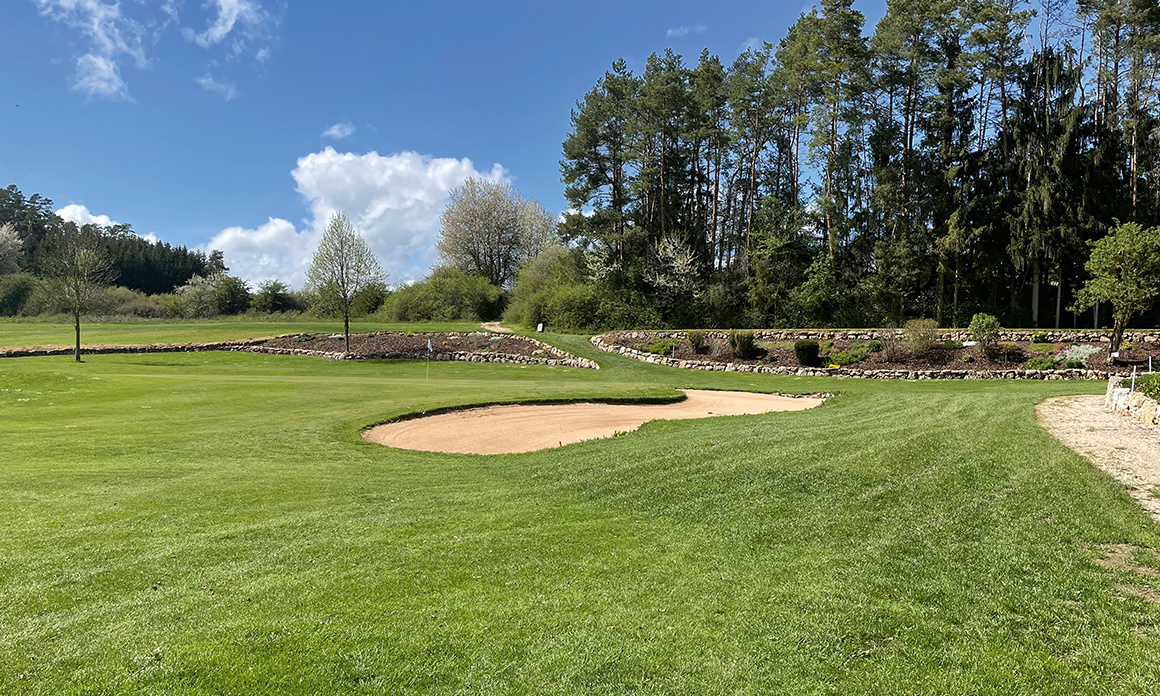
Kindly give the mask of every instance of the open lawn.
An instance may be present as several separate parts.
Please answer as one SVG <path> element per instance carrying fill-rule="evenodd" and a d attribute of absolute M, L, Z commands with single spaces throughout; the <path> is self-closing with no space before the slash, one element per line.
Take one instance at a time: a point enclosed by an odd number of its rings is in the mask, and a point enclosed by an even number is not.
<path fill-rule="evenodd" d="M 342 333 L 342 320 L 293 319 L 289 320 L 266 320 L 241 317 L 237 319 L 223 319 L 188 321 L 136 321 L 97 323 L 82 323 L 82 341 L 83 345 L 201 342 L 254 338 L 290 333 Z M 72 346 L 75 339 L 73 325 L 69 323 L 0 319 L 0 347 L 17 347 L 59 345 Z M 480 331 L 480 324 L 469 322 L 437 322 L 417 324 L 402 324 L 370 318 L 351 322 L 351 332 L 404 330 L 427 331 Z"/>
<path fill-rule="evenodd" d="M 1037 427 L 1034 405 L 1050 395 L 1100 392 L 1104 384 L 1068 382 L 893 382 L 779 377 L 672 370 L 596 352 L 579 336 L 548 339 L 605 365 L 599 370 L 433 362 L 428 382 L 423 362 L 354 362 L 232 353 L 91 356 L 78 366 L 67 357 L 0 360 L 0 693 L 7 694 L 499 694 L 532 693 L 607 694 L 1139 694 L 1160 692 L 1160 605 L 1138 595 L 1160 590 L 1160 579 L 1095 564 L 1100 543 L 1160 548 L 1160 529 L 1111 480 Z M 539 399 L 669 397 L 676 386 L 841 394 L 813 411 L 652 423 L 624 436 L 527 454 L 488 457 L 395 451 L 360 440 L 359 428 L 403 413 L 458 404 Z M 176 325 L 148 341 L 217 339 L 200 324 Z M 130 325 L 89 329 L 126 341 Z M 1135 551 L 1141 563 L 1157 562 L 1151 551 Z M 0 325 L 6 344 L 17 327 Z"/>

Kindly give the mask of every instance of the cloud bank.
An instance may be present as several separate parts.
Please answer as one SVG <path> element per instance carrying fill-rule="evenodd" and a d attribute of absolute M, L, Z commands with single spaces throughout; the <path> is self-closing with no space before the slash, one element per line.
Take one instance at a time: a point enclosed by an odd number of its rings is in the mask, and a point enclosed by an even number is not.
<path fill-rule="evenodd" d="M 79 226 L 95 224 L 105 227 L 120 225 L 118 221 L 112 220 L 108 215 L 94 215 L 85 205 L 77 204 L 70 204 L 56 211 L 56 215 L 67 222 L 72 222 Z M 137 233 L 142 238 L 151 242 L 159 241 L 157 236 L 152 233 L 141 235 Z"/>
<path fill-rule="evenodd" d="M 285 219 L 273 217 L 255 229 L 230 227 L 217 234 L 202 248 L 222 250 L 231 273 L 253 283 L 277 278 L 297 287 L 304 283 L 305 273 L 320 236 L 333 212 L 345 211 L 389 273 L 391 284 L 422 278 L 436 259 L 435 245 L 440 227 L 439 219 L 451 191 L 469 177 L 507 180 L 507 171 L 498 164 L 481 173 L 469 159 L 436 158 L 409 151 L 393 154 L 339 152 L 330 146 L 300 158 L 291 174 L 311 213 L 301 230 Z"/>

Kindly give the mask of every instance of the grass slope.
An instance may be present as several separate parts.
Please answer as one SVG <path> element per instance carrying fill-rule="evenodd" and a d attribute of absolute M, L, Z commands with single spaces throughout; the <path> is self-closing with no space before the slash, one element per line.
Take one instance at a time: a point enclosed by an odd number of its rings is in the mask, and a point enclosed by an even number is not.
<path fill-rule="evenodd" d="M 237 319 L 165 321 L 141 321 L 82 323 L 82 341 L 84 345 L 200 342 L 254 338 L 289 333 L 342 333 L 342 321 L 309 319 L 267 320 L 242 317 Z M 0 347 L 21 347 L 51 345 L 71 346 L 75 340 L 73 324 L 36 321 L 0 320 Z M 404 324 L 378 320 L 372 317 L 352 322 L 352 333 L 397 330 L 434 331 L 480 331 L 480 324 L 469 322 L 436 322 L 417 324 Z"/>
<path fill-rule="evenodd" d="M 604 370 L 433 363 L 430 382 L 417 362 L 332 363 L 314 359 L 242 354 L 123 355 L 0 361 L 0 557 L 0 694 L 628 693 L 1139 694 L 1160 691 L 1160 608 L 1122 589 L 1143 579 L 1095 565 L 1093 545 L 1110 541 L 1160 547 L 1160 530 L 1110 480 L 1036 426 L 1033 405 L 1049 395 L 1099 391 L 1099 383 L 893 382 L 770 377 L 671 370 L 592 351 L 581 337 L 555 336 L 558 345 L 601 360 Z M 406 412 L 481 401 L 671 395 L 676 386 L 843 394 L 811 412 L 649 424 L 634 434 L 523 455 L 478 457 L 398 451 L 362 442 L 358 428 Z"/>

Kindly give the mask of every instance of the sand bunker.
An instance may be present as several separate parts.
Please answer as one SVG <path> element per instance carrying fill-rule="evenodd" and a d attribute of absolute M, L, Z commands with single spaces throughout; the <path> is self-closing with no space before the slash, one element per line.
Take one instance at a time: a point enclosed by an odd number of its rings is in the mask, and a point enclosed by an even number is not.
<path fill-rule="evenodd" d="M 398 448 L 448 453 L 497 454 L 528 452 L 635 430 L 648 421 L 690 419 L 718 416 L 758 414 L 777 411 L 802 411 L 822 404 L 822 398 L 799 398 L 777 395 L 742 392 L 685 390 L 686 400 L 670 404 L 615 405 L 592 403 L 499 406 L 468 409 L 384 424 L 364 431 L 363 437 L 369 441 Z"/>

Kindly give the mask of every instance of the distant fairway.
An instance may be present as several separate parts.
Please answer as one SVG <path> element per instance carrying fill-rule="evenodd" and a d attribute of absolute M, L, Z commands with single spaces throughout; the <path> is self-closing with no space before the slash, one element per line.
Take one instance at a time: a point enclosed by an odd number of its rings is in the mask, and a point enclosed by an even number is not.
<path fill-rule="evenodd" d="M 342 333 L 342 320 L 258 320 L 242 317 L 237 319 L 222 319 L 187 321 L 136 321 L 82 324 L 82 343 L 86 345 L 109 344 L 203 342 L 261 337 L 289 333 Z M 0 319 L 0 347 L 55 345 L 72 346 L 74 339 L 73 324 Z M 481 330 L 479 323 L 465 322 L 438 322 L 419 324 L 401 324 L 370 319 L 352 321 L 351 332 L 364 333 L 374 331 L 404 330 L 427 331 L 472 331 Z"/>
<path fill-rule="evenodd" d="M 1035 404 L 1052 395 L 1101 392 L 1099 382 L 897 382 L 779 377 L 673 370 L 597 352 L 580 336 L 548 336 L 556 345 L 601 362 L 605 370 L 448 363 L 402 362 L 327 362 L 322 359 L 227 353 L 89 356 L 81 366 L 64 357 L 0 360 L 0 694 L 410 694 L 623 693 L 690 694 L 1139 694 L 1160 692 L 1160 606 L 1138 595 L 1160 579 L 1094 564 L 1101 543 L 1160 548 L 1160 529 L 1109 479 L 1036 426 Z M 463 404 L 555 399 L 672 397 L 674 387 L 839 394 L 812 411 L 654 423 L 626 435 L 527 454 L 484 457 L 395 450 L 362 441 L 360 428 L 401 414 Z M 325 328 L 240 322 L 90 326 L 93 342 L 210 340 Z M 0 344 L 26 344 L 47 324 L 0 324 Z M 1160 566 L 1160 556 L 1139 550 L 1136 561 Z"/>

